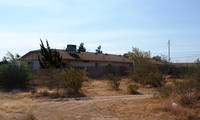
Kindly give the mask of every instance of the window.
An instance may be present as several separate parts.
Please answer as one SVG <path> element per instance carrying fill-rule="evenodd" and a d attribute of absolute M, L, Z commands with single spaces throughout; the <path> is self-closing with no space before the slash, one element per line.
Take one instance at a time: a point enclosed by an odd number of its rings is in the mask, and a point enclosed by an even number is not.
<path fill-rule="evenodd" d="M 30 69 L 34 69 L 34 62 L 28 62 L 28 66 L 30 66 Z"/>
<path fill-rule="evenodd" d="M 95 63 L 95 69 L 99 69 L 97 68 L 101 65 L 99 63 Z"/>
<path fill-rule="evenodd" d="M 84 63 L 89 63 L 89 61 L 84 61 Z"/>

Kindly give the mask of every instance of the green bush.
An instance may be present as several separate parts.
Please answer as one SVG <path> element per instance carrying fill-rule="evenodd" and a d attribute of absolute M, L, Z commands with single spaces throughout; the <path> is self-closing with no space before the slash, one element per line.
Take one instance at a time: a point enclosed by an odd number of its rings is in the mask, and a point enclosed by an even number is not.
<path fill-rule="evenodd" d="M 68 69 L 54 69 L 56 68 L 47 69 L 44 76 L 41 78 L 43 78 L 43 82 L 42 84 L 50 89 L 55 89 L 57 92 L 58 93 L 60 89 L 64 89 L 66 92 L 71 93 L 78 93 L 80 89 L 82 86 L 83 80 L 84 82 L 85 71 L 81 70 L 80 71 L 76 69 L 75 68 L 70 66 Z"/>
<path fill-rule="evenodd" d="M 47 69 L 43 71 L 44 73 L 45 74 L 41 77 L 42 81 L 40 84 L 42 85 L 40 86 L 45 86 L 49 88 L 50 90 L 55 89 L 57 92 L 57 94 L 62 87 L 63 89 L 63 77 L 61 73 L 62 73 L 62 70 L 54 68 L 49 68 L 51 69 Z"/>
<path fill-rule="evenodd" d="M 159 88 L 158 87 L 159 94 L 160 92 L 161 97 L 166 98 L 170 97 L 173 93 L 174 92 L 173 88 L 174 90 L 174 86 L 170 85 L 166 85 L 168 86 L 163 86 Z"/>
<path fill-rule="evenodd" d="M 110 83 L 111 88 L 115 90 L 118 90 L 121 82 L 122 80 L 123 79 L 119 76 L 112 74 L 108 74 L 107 77 Z"/>
<path fill-rule="evenodd" d="M 162 86 L 163 79 L 163 75 L 160 73 L 157 65 L 153 63 L 151 58 L 150 57 L 150 52 L 148 52 L 140 51 L 139 49 L 135 48 L 133 48 L 133 51 L 128 54 L 130 59 L 133 61 L 133 68 L 130 74 L 131 76 L 131 80 L 132 80 L 143 85 L 147 85 L 150 84 L 154 86 L 155 87 Z"/>
<path fill-rule="evenodd" d="M 67 70 L 62 72 L 63 80 L 63 86 L 68 92 L 73 93 L 78 93 L 82 86 L 84 74 L 86 72 L 80 71 L 79 71 L 73 67 L 71 67 Z"/>
<path fill-rule="evenodd" d="M 7 56 L 8 61 L 9 62 L 1 65 L 0 66 L 0 85 L 2 88 L 9 89 L 25 89 L 29 83 L 29 82 L 33 77 L 30 70 L 29 70 L 28 66 L 24 65 L 17 57 L 15 57 L 10 53 L 8 53 L 8 58 Z"/>
<path fill-rule="evenodd" d="M 128 85 L 128 89 L 131 94 L 135 94 L 139 92 L 136 91 L 139 89 L 139 84 L 133 83 L 132 83 Z"/>
<path fill-rule="evenodd" d="M 193 92 L 194 88 L 192 81 L 186 80 L 188 79 L 180 80 L 178 81 L 174 79 L 173 81 L 172 79 L 173 85 L 166 85 L 162 87 L 161 87 L 157 90 L 160 92 L 161 96 L 166 98 L 171 96 L 173 95 L 177 96 L 175 95 L 181 95 L 189 97 L 191 97 Z"/>
<path fill-rule="evenodd" d="M 147 75 L 142 83 L 143 85 L 147 85 L 150 84 L 154 86 L 155 87 L 163 86 L 162 85 L 163 79 L 163 75 L 158 71 L 156 72 L 151 72 Z"/>
<path fill-rule="evenodd" d="M 194 107 L 196 102 L 199 100 L 200 96 L 200 66 L 199 62 L 191 66 L 188 66 L 189 68 L 183 79 L 172 80 L 173 85 L 167 85 L 160 88 L 159 91 L 162 97 L 171 97 L 177 99 L 177 104 L 178 102 L 181 106 L 188 107 Z"/>

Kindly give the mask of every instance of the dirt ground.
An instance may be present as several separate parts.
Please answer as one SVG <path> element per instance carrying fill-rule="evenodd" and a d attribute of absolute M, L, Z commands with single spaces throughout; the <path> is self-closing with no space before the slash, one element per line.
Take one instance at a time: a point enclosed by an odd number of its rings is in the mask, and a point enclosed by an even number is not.
<path fill-rule="evenodd" d="M 87 97 L 65 98 L 58 98 L 54 99 L 50 98 L 40 98 L 32 97 L 32 94 L 29 92 L 20 92 L 0 93 L 0 120 L 22 120 L 26 118 L 23 116 L 33 115 L 40 120 L 139 120 L 170 119 L 168 118 L 162 117 L 161 113 L 148 113 L 152 110 L 151 108 L 153 104 L 158 105 L 158 101 L 152 98 L 155 93 L 154 89 L 139 88 L 139 92 L 142 94 L 136 95 L 130 95 L 127 90 L 128 79 L 123 79 L 122 83 L 121 83 L 119 91 L 114 91 L 110 89 L 108 81 L 104 80 L 91 80 L 84 83 L 84 88 L 83 86 L 82 91 Z M 149 105 L 148 111 L 146 110 Z"/>

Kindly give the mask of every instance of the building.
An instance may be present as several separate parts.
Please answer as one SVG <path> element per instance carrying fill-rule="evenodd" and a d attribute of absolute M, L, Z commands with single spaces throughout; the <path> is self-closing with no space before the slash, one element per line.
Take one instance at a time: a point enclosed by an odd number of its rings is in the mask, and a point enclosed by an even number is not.
<path fill-rule="evenodd" d="M 71 65 L 77 68 L 82 69 L 86 68 L 87 71 L 89 76 L 94 77 L 100 77 L 112 71 L 113 71 L 119 75 L 127 75 L 128 69 L 129 71 L 130 66 L 132 66 L 132 61 L 127 58 L 126 56 L 109 54 L 98 53 L 86 52 L 77 52 L 76 50 L 76 46 L 74 45 L 68 45 L 66 50 L 56 50 L 59 52 L 63 59 L 71 63 Z M 29 52 L 23 56 L 22 55 L 22 60 L 27 64 L 31 65 L 31 69 L 36 70 L 40 69 L 40 63 L 39 65 L 38 55 L 42 54 L 40 50 L 35 50 Z M 108 65 L 112 66 L 112 68 L 108 66 Z"/>

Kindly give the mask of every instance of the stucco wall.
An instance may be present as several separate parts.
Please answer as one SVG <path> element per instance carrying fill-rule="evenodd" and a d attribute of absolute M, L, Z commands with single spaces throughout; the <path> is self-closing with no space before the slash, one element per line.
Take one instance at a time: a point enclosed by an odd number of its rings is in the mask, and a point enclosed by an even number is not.
<path fill-rule="evenodd" d="M 41 55 L 38 53 L 32 53 L 28 55 L 23 58 L 23 60 L 27 60 L 25 61 L 30 60 L 38 60 L 38 55 Z"/>
<path fill-rule="evenodd" d="M 32 53 L 28 55 L 24 57 L 23 57 L 22 61 L 26 62 L 24 63 L 28 65 L 28 63 L 32 62 L 33 64 L 32 69 L 35 70 L 39 69 L 40 67 L 39 60 L 38 62 L 38 57 L 39 53 Z"/>
<path fill-rule="evenodd" d="M 73 66 L 80 67 L 95 67 L 97 65 L 100 67 L 104 67 L 110 63 L 111 64 L 114 66 L 121 67 L 119 66 L 124 66 L 128 67 L 129 65 L 129 63 L 114 63 L 106 62 L 92 61 L 86 61 L 88 62 L 80 61 L 71 61 L 71 63 Z"/>
<path fill-rule="evenodd" d="M 107 67 L 105 67 L 109 64 L 111 64 L 115 70 L 116 74 L 121 75 L 126 75 L 128 70 L 131 65 L 131 63 L 122 63 L 110 62 L 94 61 L 82 61 L 66 60 L 68 61 L 72 64 L 71 65 L 76 67 L 77 68 L 82 69 L 86 68 L 89 76 L 94 77 L 100 77 L 112 71 L 113 70 L 111 70 Z M 38 57 L 39 53 L 33 53 L 29 54 L 23 57 L 23 61 L 27 64 L 34 63 L 31 65 L 33 65 L 32 69 L 35 70 L 41 69 L 40 68 L 40 63 L 39 65 Z"/>

